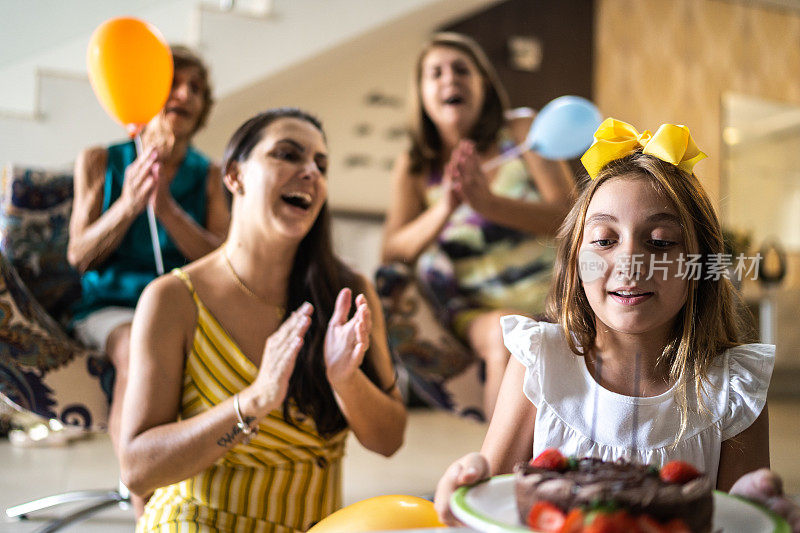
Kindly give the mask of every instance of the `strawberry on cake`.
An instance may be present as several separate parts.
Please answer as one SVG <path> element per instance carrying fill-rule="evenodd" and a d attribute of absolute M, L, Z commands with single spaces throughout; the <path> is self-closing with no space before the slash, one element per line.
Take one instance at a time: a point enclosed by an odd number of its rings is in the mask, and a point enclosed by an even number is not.
<path fill-rule="evenodd" d="M 534 530 L 546 532 L 667 532 L 705 533 L 710 531 L 713 510 L 712 481 L 688 463 L 677 461 L 670 462 L 661 468 L 622 461 L 608 462 L 593 458 L 567 458 L 555 449 L 547 449 L 528 464 L 524 463 L 516 466 L 515 492 L 520 519 Z"/>

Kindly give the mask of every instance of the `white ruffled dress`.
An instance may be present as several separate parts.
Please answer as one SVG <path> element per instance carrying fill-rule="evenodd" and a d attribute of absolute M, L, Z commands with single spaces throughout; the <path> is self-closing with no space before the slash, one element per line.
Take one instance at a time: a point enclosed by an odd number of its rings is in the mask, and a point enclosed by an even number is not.
<path fill-rule="evenodd" d="M 711 416 L 699 414 L 694 388 L 690 385 L 687 391 L 690 409 L 687 429 L 676 447 L 672 446 L 680 426 L 680 413 L 674 397 L 674 386 L 665 393 L 651 397 L 631 397 L 615 393 L 598 385 L 586 367 L 584 358 L 571 352 L 559 325 L 535 321 L 525 317 L 513 315 L 503 317 L 501 321 L 505 344 L 512 354 L 527 368 L 523 386 L 524 392 L 537 409 L 535 425 L 533 457 L 550 447 L 558 448 L 566 455 L 599 457 L 605 460 L 624 459 L 659 466 L 676 459 L 687 461 L 716 480 L 722 441 L 735 437 L 753 423 L 764 407 L 775 356 L 775 345 L 747 344 L 727 350 L 709 370 L 710 386 L 706 385 L 704 402 Z"/>

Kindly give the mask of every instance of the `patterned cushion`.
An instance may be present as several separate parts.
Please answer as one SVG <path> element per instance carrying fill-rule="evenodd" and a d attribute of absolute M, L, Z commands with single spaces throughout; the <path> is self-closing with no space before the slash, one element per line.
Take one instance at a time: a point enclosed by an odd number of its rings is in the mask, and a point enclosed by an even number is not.
<path fill-rule="evenodd" d="M 36 301 L 28 291 L 12 265 L 0 253 L 0 395 L 17 407 L 47 418 L 56 418 L 67 424 L 100 430 L 107 426 L 108 403 L 113 379 L 113 367 L 103 355 L 86 349 L 68 337 L 59 326 Z"/>
<path fill-rule="evenodd" d="M 38 302 L 42 304 L 47 312 L 64 326 L 69 322 L 71 305 L 80 295 L 80 276 L 66 261 L 69 222 L 72 204 L 73 184 L 72 174 L 50 172 L 5 165 L 0 182 L 2 197 L 0 204 L 0 251 L 11 261 L 25 284 Z"/>
<path fill-rule="evenodd" d="M 376 284 L 384 309 L 389 345 L 401 375 L 407 377 L 409 390 L 405 391 L 407 399 L 412 394 L 431 406 L 453 411 L 461 415 L 483 420 L 483 379 L 480 362 L 463 343 L 444 326 L 430 299 L 423 295 L 423 290 L 407 266 L 400 264 L 381 266 L 376 275 Z"/>

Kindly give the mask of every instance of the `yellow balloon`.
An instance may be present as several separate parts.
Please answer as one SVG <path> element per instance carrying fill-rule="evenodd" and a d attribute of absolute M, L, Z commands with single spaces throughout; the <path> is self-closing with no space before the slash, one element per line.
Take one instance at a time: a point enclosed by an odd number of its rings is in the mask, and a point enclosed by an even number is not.
<path fill-rule="evenodd" d="M 431 501 L 412 496 L 400 495 L 385 495 L 371 498 L 352 504 L 333 513 L 308 530 L 308 533 L 343 533 L 363 531 L 373 531 L 397 529 L 447 527 L 439 519 Z"/>
<path fill-rule="evenodd" d="M 87 64 L 91 85 L 99 101 L 108 114 L 128 129 L 131 135 L 135 134 L 161 110 L 169 96 L 173 74 L 173 62 L 169 46 L 156 28 L 144 21 L 131 17 L 120 17 L 107 20 L 98 27 L 91 36 L 87 52 Z"/>

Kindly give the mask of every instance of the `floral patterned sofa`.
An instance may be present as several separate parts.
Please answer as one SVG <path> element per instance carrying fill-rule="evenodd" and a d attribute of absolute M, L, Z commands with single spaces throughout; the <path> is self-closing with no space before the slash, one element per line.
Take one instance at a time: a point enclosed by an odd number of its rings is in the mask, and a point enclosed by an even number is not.
<path fill-rule="evenodd" d="M 106 427 L 113 368 L 103 354 L 86 349 L 66 333 L 72 304 L 80 295 L 79 276 L 66 261 L 69 218 L 72 205 L 72 176 L 67 173 L 57 173 L 6 165 L 0 176 L 0 401 L 4 413 L 25 413 L 29 421 L 31 413 L 45 420 L 55 419 L 65 424 L 101 431 Z"/>
<path fill-rule="evenodd" d="M 398 379 L 407 403 L 432 407 L 450 411 L 458 415 L 480 421 L 486 420 L 483 410 L 483 384 L 485 380 L 482 362 L 450 331 L 444 325 L 443 311 L 437 301 L 441 291 L 427 280 L 427 276 L 402 264 L 381 265 L 376 274 L 376 287 L 384 309 L 388 340 L 398 371 Z"/>

